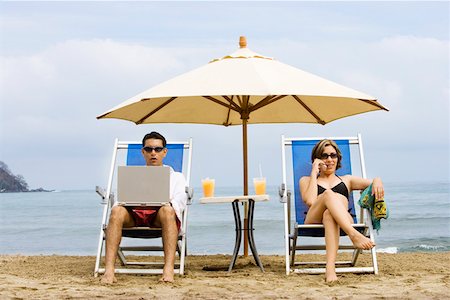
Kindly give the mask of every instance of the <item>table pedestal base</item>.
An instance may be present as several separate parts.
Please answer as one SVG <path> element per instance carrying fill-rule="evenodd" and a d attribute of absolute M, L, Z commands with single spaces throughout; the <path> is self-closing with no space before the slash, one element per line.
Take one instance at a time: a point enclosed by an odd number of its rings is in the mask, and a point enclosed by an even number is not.
<path fill-rule="evenodd" d="M 260 260 L 256 248 L 253 233 L 254 230 L 253 225 L 253 217 L 255 201 L 251 199 L 248 200 L 249 205 L 248 214 L 248 228 L 242 228 L 242 224 L 239 209 L 239 200 L 232 201 L 232 204 L 235 222 L 236 237 L 234 250 L 233 255 L 228 271 L 231 272 L 231 271 L 235 265 L 236 260 L 238 255 L 241 243 L 242 237 L 242 231 L 247 229 L 248 233 L 248 239 L 250 248 L 256 263 L 260 268 L 263 273 L 264 271 L 263 265 Z"/>

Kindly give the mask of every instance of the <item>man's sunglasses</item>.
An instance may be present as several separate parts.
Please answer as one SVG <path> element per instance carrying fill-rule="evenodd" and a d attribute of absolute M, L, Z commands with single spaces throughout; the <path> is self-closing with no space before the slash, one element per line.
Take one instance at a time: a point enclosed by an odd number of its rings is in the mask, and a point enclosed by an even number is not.
<path fill-rule="evenodd" d="M 154 150 L 157 153 L 159 153 L 164 150 L 164 147 L 151 147 L 145 146 L 147 147 L 143 147 L 143 150 L 148 153 L 150 153 Z"/>
<path fill-rule="evenodd" d="M 338 157 L 337 153 L 332 153 L 328 154 L 326 153 L 322 153 L 320 157 L 322 159 L 328 159 L 328 157 L 332 157 L 330 158 L 335 159 Z"/>

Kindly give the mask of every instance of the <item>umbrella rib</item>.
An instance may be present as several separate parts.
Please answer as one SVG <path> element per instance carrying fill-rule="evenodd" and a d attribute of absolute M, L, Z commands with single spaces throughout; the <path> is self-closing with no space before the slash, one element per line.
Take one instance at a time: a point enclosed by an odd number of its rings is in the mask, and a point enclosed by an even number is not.
<path fill-rule="evenodd" d="M 225 122 L 223 122 L 224 127 L 225 126 L 228 126 L 232 124 L 229 123 L 231 108 L 233 102 L 232 100 L 233 96 L 231 96 L 231 98 L 229 100 L 229 106 L 227 110 L 227 117 Z M 223 99 L 224 97 L 227 101 L 227 96 L 223 96 Z"/>
<path fill-rule="evenodd" d="M 233 95 L 230 99 L 230 97 L 225 95 L 226 96 L 222 96 L 224 99 L 228 101 L 230 105 L 231 105 L 236 109 L 234 110 L 239 111 L 240 109 L 239 105 L 234 102 L 233 99 L 234 96 Z"/>
<path fill-rule="evenodd" d="M 237 105 L 232 101 L 230 101 L 230 103 L 225 103 L 213 97 L 209 96 L 202 96 L 202 97 L 207 99 L 213 102 L 223 106 L 227 108 L 233 109 L 234 111 L 238 112 L 238 110 L 235 106 Z M 231 107 L 232 105 L 234 107 Z M 231 106 L 230 105 L 231 103 Z"/>
<path fill-rule="evenodd" d="M 270 95 L 268 96 L 267 96 L 263 99 L 254 105 L 250 108 L 250 111 L 253 111 L 258 109 L 268 104 L 270 100 L 274 98 L 276 96 Z"/>
<path fill-rule="evenodd" d="M 377 102 L 377 100 L 372 100 L 358 99 L 364 102 L 374 106 L 380 109 L 387 111 L 388 111 L 390 110 L 386 108 Z"/>
<path fill-rule="evenodd" d="M 303 108 L 309 112 L 316 120 L 318 123 L 323 125 L 327 123 L 323 120 L 308 107 L 297 95 L 293 95 L 293 97 L 299 104 L 303 106 Z"/>
<path fill-rule="evenodd" d="M 275 96 L 271 95 L 273 96 L 268 96 L 263 99 L 254 105 L 250 108 L 250 111 L 254 111 L 272 103 L 281 99 L 287 96 L 288 95 L 283 95 Z"/>
<path fill-rule="evenodd" d="M 142 118 L 135 123 L 137 124 L 142 124 L 144 120 L 151 116 L 162 108 L 170 103 L 178 97 L 171 97 L 171 98 L 167 100 L 156 108 L 149 113 L 147 114 Z M 146 98 L 148 99 L 142 99 L 141 101 L 151 100 L 151 98 Z"/>
<path fill-rule="evenodd" d="M 239 102 L 238 106 L 241 107 L 243 106 L 243 101 L 240 96 L 240 95 L 235 96 L 237 97 Z"/>

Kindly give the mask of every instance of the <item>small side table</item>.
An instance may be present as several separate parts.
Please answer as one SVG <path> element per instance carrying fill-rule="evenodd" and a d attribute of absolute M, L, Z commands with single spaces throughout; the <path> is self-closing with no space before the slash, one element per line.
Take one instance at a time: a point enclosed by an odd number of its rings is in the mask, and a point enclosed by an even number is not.
<path fill-rule="evenodd" d="M 263 273 L 264 271 L 263 266 L 259 258 L 256 247 L 253 234 L 253 222 L 254 208 L 255 202 L 264 201 L 269 201 L 269 195 L 249 195 L 247 196 L 236 196 L 214 197 L 208 197 L 200 198 L 200 203 L 205 204 L 211 204 L 228 203 L 232 203 L 233 210 L 235 223 L 236 236 L 234 249 L 233 256 L 228 270 L 230 273 L 235 264 L 239 251 L 241 243 L 242 235 L 242 230 L 248 230 L 248 235 L 249 245 L 256 263 L 260 268 Z M 239 203 L 248 202 L 249 206 L 248 211 L 248 228 L 242 228 L 242 224 L 241 217 L 239 210 Z"/>

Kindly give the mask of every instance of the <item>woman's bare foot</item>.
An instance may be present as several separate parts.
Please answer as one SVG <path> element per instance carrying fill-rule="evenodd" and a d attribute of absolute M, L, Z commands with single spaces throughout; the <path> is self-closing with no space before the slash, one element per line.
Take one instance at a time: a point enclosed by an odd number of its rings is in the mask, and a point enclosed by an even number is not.
<path fill-rule="evenodd" d="M 353 244 L 356 248 L 364 250 L 368 250 L 374 247 L 375 245 L 371 240 L 355 230 L 355 232 L 349 236 Z"/>
<path fill-rule="evenodd" d="M 101 281 L 102 283 L 107 284 L 112 284 L 117 282 L 117 280 L 113 272 L 112 274 L 110 273 L 106 273 L 102 276 Z"/>

